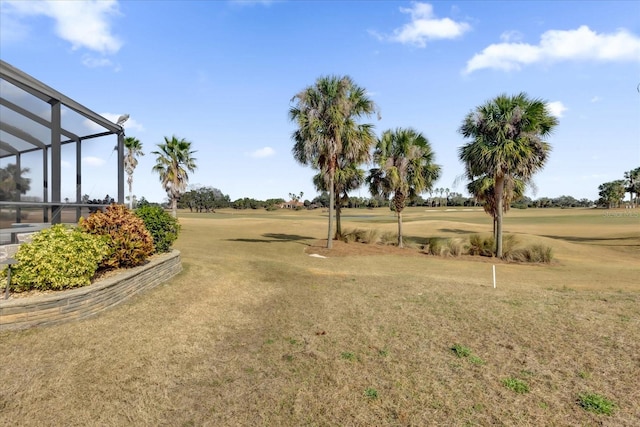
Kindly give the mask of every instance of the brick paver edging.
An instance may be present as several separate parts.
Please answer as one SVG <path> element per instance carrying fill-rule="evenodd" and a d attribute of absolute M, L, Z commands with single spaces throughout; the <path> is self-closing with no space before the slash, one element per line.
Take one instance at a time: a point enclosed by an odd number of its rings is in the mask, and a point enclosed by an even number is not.
<path fill-rule="evenodd" d="M 88 317 L 117 304 L 140 292 L 154 287 L 166 281 L 180 272 L 182 268 L 179 251 L 174 251 L 156 256 L 148 263 L 142 266 L 124 270 L 116 275 L 107 278 L 89 286 L 33 297 L 4 300 L 0 300 L 0 330 L 11 330 L 24 329 L 41 325 L 49 325 Z"/>

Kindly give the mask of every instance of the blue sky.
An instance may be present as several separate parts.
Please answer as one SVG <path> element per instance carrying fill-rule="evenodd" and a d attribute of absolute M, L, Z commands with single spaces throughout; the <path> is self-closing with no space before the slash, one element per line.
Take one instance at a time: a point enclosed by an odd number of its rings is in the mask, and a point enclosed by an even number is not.
<path fill-rule="evenodd" d="M 532 97 L 545 99 L 559 119 L 559 125 L 549 140 L 554 149 L 546 168 L 535 176 L 536 197 L 568 195 L 597 200 L 598 184 L 621 178 L 624 172 L 640 165 L 640 2 L 592 1 L 477 2 L 317 1 L 99 1 L 79 2 L 0 1 L 0 58 L 112 120 L 123 113 L 131 114 L 124 130 L 142 141 L 145 152 L 134 175 L 134 194 L 159 202 L 166 197 L 157 176 L 151 172 L 155 157 L 149 153 L 167 136 L 176 135 L 192 141 L 198 166 L 189 183 L 218 187 L 232 198 L 286 198 L 291 191 L 312 199 L 317 193 L 310 182 L 314 171 L 295 162 L 291 154 L 293 124 L 287 120 L 291 97 L 323 75 L 348 75 L 368 92 L 381 110 L 382 119 L 371 118 L 378 135 L 388 128 L 413 127 L 429 138 L 443 172 L 437 186 L 466 194 L 463 183 L 453 183 L 464 172 L 456 151 L 464 141 L 457 131 L 464 117 L 471 109 L 502 93 L 526 92 Z M 83 192 L 95 197 L 115 193 L 113 140 L 100 144 L 87 144 L 83 152 Z M 75 197 L 73 182 L 63 182 L 63 197 Z M 365 188 L 352 194 L 369 196 Z"/>

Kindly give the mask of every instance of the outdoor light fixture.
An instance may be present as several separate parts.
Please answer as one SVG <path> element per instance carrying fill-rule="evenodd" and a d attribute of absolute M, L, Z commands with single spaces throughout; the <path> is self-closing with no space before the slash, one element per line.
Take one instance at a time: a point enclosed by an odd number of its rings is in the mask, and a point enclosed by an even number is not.
<path fill-rule="evenodd" d="M 129 114 L 122 114 L 117 120 L 117 125 L 122 126 L 129 118 Z"/>

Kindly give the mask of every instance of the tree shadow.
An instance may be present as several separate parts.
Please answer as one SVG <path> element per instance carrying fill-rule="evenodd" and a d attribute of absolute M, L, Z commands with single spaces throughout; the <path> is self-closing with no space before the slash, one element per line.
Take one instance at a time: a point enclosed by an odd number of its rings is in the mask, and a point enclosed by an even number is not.
<path fill-rule="evenodd" d="M 301 241 L 310 240 L 315 240 L 314 237 L 291 234 L 275 233 L 266 233 L 261 235 L 265 238 L 263 239 L 253 239 L 243 238 L 231 239 L 227 239 L 227 241 L 241 242 L 254 243 L 267 243 L 290 242 L 294 242 L 306 245 L 310 245 Z"/>
<path fill-rule="evenodd" d="M 638 237 L 634 236 L 620 237 L 596 237 L 570 236 L 548 235 L 541 235 L 544 237 L 567 241 L 570 242 L 598 242 L 615 241 L 638 240 Z"/>
<path fill-rule="evenodd" d="M 469 230 L 459 229 L 443 228 L 442 228 L 437 231 L 439 231 L 448 233 L 463 234 L 471 234 L 476 233 L 476 232 Z"/>
<path fill-rule="evenodd" d="M 414 244 L 423 245 L 423 246 L 428 244 L 431 238 L 431 237 L 418 236 L 408 235 L 404 235 L 403 233 L 403 240 L 405 240 L 408 242 L 413 242 Z"/>

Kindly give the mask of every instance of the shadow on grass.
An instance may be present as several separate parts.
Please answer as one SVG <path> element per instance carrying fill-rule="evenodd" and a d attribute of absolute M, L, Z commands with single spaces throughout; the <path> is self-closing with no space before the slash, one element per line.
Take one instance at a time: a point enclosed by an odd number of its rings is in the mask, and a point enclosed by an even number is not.
<path fill-rule="evenodd" d="M 293 234 L 271 233 L 266 233 L 261 235 L 265 238 L 263 239 L 253 239 L 247 238 L 227 239 L 227 241 L 241 242 L 254 243 L 266 243 L 289 242 L 295 242 L 307 245 L 309 244 L 300 241 L 307 240 L 314 240 L 314 237 L 297 235 Z"/>
<path fill-rule="evenodd" d="M 478 234 L 475 232 L 470 230 L 458 229 L 444 228 L 442 228 L 437 231 L 439 231 L 447 233 L 464 234 Z"/>
<path fill-rule="evenodd" d="M 615 244 L 616 241 L 638 241 L 638 237 L 634 236 L 622 237 L 584 237 L 570 236 L 548 235 L 541 235 L 544 237 L 572 242 L 585 243 L 594 242 L 611 242 L 610 246 L 638 246 L 637 244 L 619 245 Z"/>

